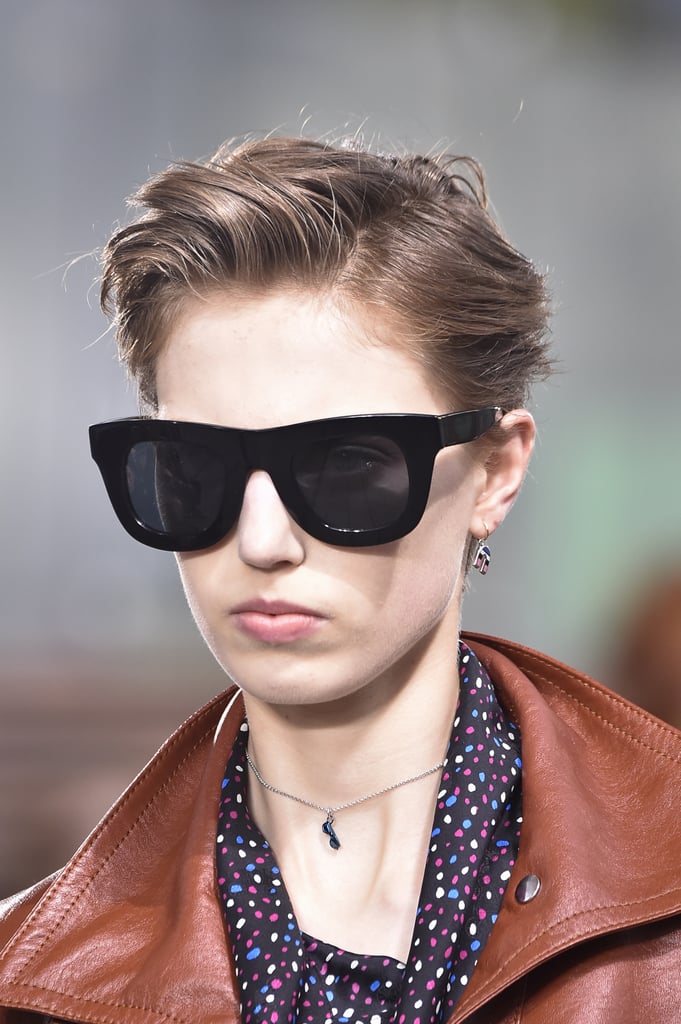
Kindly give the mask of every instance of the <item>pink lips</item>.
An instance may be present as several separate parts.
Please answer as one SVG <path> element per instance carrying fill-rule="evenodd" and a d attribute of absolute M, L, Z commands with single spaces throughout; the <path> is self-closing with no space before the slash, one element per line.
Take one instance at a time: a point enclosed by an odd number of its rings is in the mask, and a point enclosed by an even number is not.
<path fill-rule="evenodd" d="M 240 630 L 260 642 L 274 644 L 289 643 L 309 636 L 316 631 L 327 621 L 325 617 L 304 607 L 281 601 L 269 601 L 262 599 L 255 599 L 236 606 L 231 612 Z"/>

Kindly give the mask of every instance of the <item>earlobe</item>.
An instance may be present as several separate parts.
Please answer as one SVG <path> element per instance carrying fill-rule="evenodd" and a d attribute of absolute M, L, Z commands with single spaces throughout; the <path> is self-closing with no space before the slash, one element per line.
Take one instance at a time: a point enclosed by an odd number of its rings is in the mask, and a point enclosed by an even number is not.
<path fill-rule="evenodd" d="M 486 479 L 475 506 L 470 532 L 477 537 L 483 537 L 487 529 L 491 534 L 498 528 L 510 510 L 521 488 L 533 450 L 536 433 L 535 423 L 530 413 L 523 408 L 505 414 L 499 425 L 502 435 L 489 453 L 485 468 Z"/>

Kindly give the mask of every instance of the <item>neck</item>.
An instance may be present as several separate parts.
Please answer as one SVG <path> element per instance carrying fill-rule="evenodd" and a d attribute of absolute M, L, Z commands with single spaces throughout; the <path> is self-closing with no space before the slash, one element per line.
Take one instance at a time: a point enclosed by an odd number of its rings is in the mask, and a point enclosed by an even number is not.
<path fill-rule="evenodd" d="M 392 671 L 344 699 L 313 705 L 271 705 L 245 697 L 250 729 L 249 751 L 260 775 L 271 787 L 322 808 L 339 808 L 346 803 L 365 802 L 366 796 L 391 787 L 390 800 L 375 797 L 371 805 L 381 802 L 397 808 L 411 797 L 396 785 L 433 768 L 443 760 L 458 699 L 457 647 L 450 641 L 446 646 L 446 654 L 426 651 L 401 679 Z M 291 824 L 319 818 L 319 811 L 284 796 L 258 783 L 252 773 L 249 801 L 251 812 L 266 837 L 291 835 Z M 422 790 L 421 780 L 413 784 Z"/>
<path fill-rule="evenodd" d="M 245 696 L 250 728 L 249 751 L 263 778 L 278 789 L 326 808 L 362 800 L 336 813 L 333 826 L 342 847 L 335 849 L 321 830 L 327 814 L 265 789 L 250 771 L 248 794 L 249 812 L 273 848 L 300 927 L 311 935 L 357 953 L 380 953 L 404 960 L 408 954 L 441 777 L 439 770 L 366 801 L 361 798 L 433 767 L 444 758 L 458 701 L 457 633 L 452 630 L 441 643 L 425 645 L 399 673 L 392 670 L 344 700 L 306 706 L 270 705 Z"/>

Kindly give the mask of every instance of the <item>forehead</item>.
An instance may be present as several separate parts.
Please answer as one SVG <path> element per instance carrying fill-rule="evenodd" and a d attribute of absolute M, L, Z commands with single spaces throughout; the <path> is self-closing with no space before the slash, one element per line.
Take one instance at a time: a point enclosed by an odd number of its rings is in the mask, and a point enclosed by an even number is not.
<path fill-rule="evenodd" d="M 341 310 L 329 297 L 289 292 L 236 298 L 230 294 L 216 295 L 187 304 L 165 341 L 157 366 L 157 386 L 160 417 L 219 423 L 253 429 L 310 419 L 375 412 L 416 412 L 429 413 L 449 411 L 443 396 L 438 397 L 419 362 L 399 345 L 399 335 L 388 323 L 361 310 Z"/>

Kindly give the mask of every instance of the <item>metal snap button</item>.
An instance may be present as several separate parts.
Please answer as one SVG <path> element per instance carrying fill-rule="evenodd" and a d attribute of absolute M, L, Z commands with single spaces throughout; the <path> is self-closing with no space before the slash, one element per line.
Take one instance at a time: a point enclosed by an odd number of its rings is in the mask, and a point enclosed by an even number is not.
<path fill-rule="evenodd" d="M 536 874 L 529 874 L 522 879 L 518 884 L 515 891 L 515 896 L 517 901 L 522 904 L 528 903 L 537 896 L 541 888 L 541 880 Z"/>

